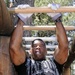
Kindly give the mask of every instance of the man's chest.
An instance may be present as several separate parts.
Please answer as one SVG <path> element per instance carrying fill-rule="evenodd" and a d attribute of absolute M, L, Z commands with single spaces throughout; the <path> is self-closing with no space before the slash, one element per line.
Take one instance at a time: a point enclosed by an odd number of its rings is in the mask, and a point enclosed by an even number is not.
<path fill-rule="evenodd" d="M 55 68 L 57 68 L 53 65 L 52 65 L 50 61 L 41 61 L 43 62 L 36 61 L 32 61 L 31 64 L 31 66 L 27 68 L 30 68 L 28 70 L 30 75 L 57 75 L 56 72 Z"/>

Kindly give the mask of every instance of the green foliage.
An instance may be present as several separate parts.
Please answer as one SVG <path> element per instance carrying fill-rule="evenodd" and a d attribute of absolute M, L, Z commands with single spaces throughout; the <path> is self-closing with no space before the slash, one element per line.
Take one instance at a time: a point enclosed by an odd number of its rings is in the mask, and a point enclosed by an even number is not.
<path fill-rule="evenodd" d="M 35 0 L 35 2 L 34 6 L 37 7 L 41 7 L 46 6 L 50 3 L 54 3 L 52 2 L 57 3 L 58 3 L 62 6 L 68 6 L 73 5 L 73 0 Z M 39 14 L 35 14 L 34 23 L 36 25 L 54 25 L 54 23 L 51 18 L 46 15 L 47 14 L 41 13 L 37 13 Z M 63 17 L 62 18 L 63 23 L 66 27 L 66 25 L 69 26 L 75 26 L 75 13 L 62 13 Z M 50 31 L 47 32 L 45 30 L 45 32 L 43 31 L 39 32 L 41 31 L 37 32 L 41 35 L 38 36 L 46 36 L 51 35 L 52 35 L 52 31 L 51 33 Z M 74 30 L 73 33 L 71 32 L 73 31 L 70 31 L 72 34 L 69 34 L 68 32 L 68 36 L 72 36 L 74 34 Z M 48 33 L 48 34 L 49 35 L 45 35 L 47 34 Z M 50 33 L 49 33 L 48 32 L 49 32 L 50 32 Z"/>
<path fill-rule="evenodd" d="M 39 7 L 42 6 L 46 6 L 50 3 L 52 3 L 52 0 L 35 0 L 35 4 L 34 5 Z"/>
<path fill-rule="evenodd" d="M 41 26 L 50 25 L 54 25 L 54 23 L 51 18 L 46 15 L 48 14 L 42 13 L 37 13 L 39 14 L 35 14 L 34 21 L 34 25 L 35 25 L 39 26 L 37 25 Z M 35 36 L 45 37 L 43 36 L 48 36 L 52 35 L 52 32 L 50 31 L 44 31 L 40 30 L 42 31 L 37 31 L 37 35 Z M 36 34 L 36 31 L 35 32 Z"/>
<path fill-rule="evenodd" d="M 63 6 L 68 5 L 72 5 L 73 1 L 71 0 L 35 0 L 35 4 L 34 5 L 39 7 L 42 6 L 46 6 L 50 3 L 58 3 Z"/>
<path fill-rule="evenodd" d="M 52 22 L 51 18 L 46 15 L 48 14 L 43 13 L 39 13 L 34 15 L 35 16 L 34 19 L 34 24 L 37 25 L 45 25 L 51 23 L 52 23 Z"/>

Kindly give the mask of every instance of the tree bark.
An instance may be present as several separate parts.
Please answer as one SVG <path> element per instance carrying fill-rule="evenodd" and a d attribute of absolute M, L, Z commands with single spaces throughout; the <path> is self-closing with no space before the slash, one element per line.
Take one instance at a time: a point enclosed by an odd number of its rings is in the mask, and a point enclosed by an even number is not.
<path fill-rule="evenodd" d="M 4 1 L 5 0 L 0 0 L 0 35 L 11 35 L 12 32 L 14 28 L 12 21 L 12 20 L 9 13 L 7 9 L 7 7 Z"/>
<path fill-rule="evenodd" d="M 9 45 L 10 37 L 4 36 L 0 36 L 0 75 L 16 75 L 16 73 L 11 62 L 9 52 Z"/>

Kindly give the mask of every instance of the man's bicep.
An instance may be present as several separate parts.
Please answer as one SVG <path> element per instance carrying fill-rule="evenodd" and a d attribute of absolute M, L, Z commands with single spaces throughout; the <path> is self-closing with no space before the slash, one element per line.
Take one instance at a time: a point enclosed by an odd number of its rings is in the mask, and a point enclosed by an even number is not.
<path fill-rule="evenodd" d="M 11 59 L 12 61 L 15 65 L 19 65 L 25 62 L 26 56 L 26 52 L 22 49 L 24 48 L 19 48 L 21 49 L 14 51 L 16 50 L 10 50 Z"/>
<path fill-rule="evenodd" d="M 68 51 L 66 50 L 61 50 L 58 48 L 56 48 L 54 54 L 54 59 L 60 64 L 64 64 L 66 62 L 68 55 Z"/>

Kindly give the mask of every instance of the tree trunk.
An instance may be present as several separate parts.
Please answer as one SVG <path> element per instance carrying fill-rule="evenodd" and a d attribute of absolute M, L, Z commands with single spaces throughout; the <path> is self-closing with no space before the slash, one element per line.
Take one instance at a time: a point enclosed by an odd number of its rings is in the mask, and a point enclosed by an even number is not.
<path fill-rule="evenodd" d="M 9 45 L 10 37 L 4 36 L 0 36 L 0 75 L 16 75 L 16 73 L 11 62 L 9 52 Z"/>
<path fill-rule="evenodd" d="M 70 74 L 70 68 L 72 63 L 75 59 L 75 36 L 74 39 L 72 42 L 71 47 L 69 52 L 69 56 L 67 62 L 65 64 L 64 69 L 63 73 L 64 71 L 63 75 L 68 75 L 69 72 Z"/>
<path fill-rule="evenodd" d="M 8 37 L 6 36 L 11 35 L 14 28 L 10 15 L 8 11 L 5 3 L 4 0 L 0 0 L 0 75 L 15 75 L 16 73 L 14 70 L 13 66 L 10 59 L 9 50 L 9 45 L 10 37 Z M 13 73 L 13 71 L 14 71 L 14 72 Z"/>
<path fill-rule="evenodd" d="M 13 31 L 14 27 L 12 23 L 12 21 L 10 15 L 8 11 L 5 3 L 4 0 L 0 0 L 0 35 L 11 35 L 12 31 Z"/>

